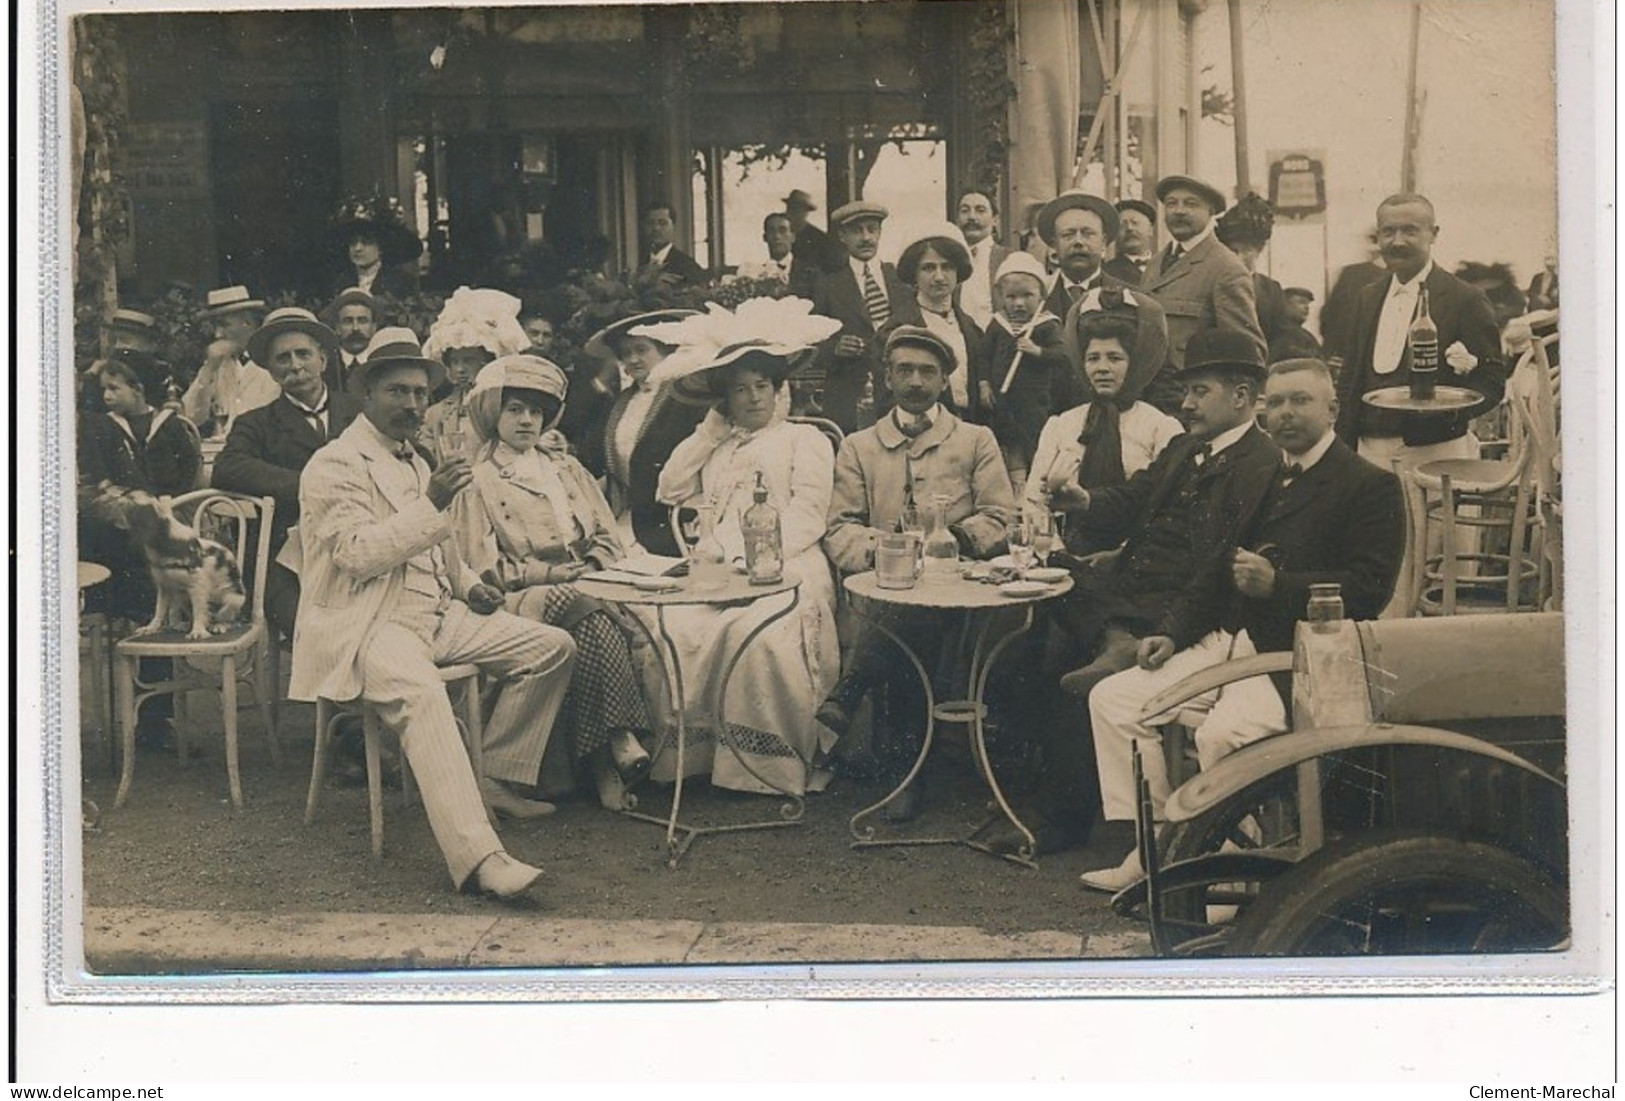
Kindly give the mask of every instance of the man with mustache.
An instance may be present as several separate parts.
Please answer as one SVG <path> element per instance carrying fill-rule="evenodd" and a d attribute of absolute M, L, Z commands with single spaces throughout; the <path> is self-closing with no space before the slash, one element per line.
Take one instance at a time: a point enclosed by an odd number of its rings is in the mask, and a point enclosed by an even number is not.
<path fill-rule="evenodd" d="M 1377 243 L 1388 274 L 1361 289 L 1340 381 L 1336 434 L 1365 457 L 1385 468 L 1397 457 L 1406 468 L 1437 459 L 1478 459 L 1479 441 L 1469 430 L 1470 419 L 1500 402 L 1508 374 L 1493 309 L 1483 292 L 1433 264 L 1430 252 L 1439 232 L 1432 203 L 1420 194 L 1396 194 L 1382 201 L 1377 210 Z M 1470 388 L 1484 397 L 1481 406 L 1453 413 L 1400 414 L 1366 405 L 1361 396 L 1374 389 L 1410 385 L 1409 329 L 1417 313 L 1422 286 L 1427 287 L 1430 313 L 1439 335 L 1438 385 Z"/>
<path fill-rule="evenodd" d="M 323 310 L 322 319 L 337 339 L 337 354 L 330 357 L 323 374 L 323 380 L 329 392 L 348 393 L 358 373 L 361 357 L 377 329 L 377 303 L 370 293 L 358 287 L 351 287 L 340 292 Z"/>
<path fill-rule="evenodd" d="M 964 236 L 972 264 L 972 275 L 960 286 L 960 307 L 977 325 L 985 330 L 992 318 L 995 308 L 993 290 L 996 273 L 1012 250 L 997 242 L 998 210 L 992 197 L 982 192 L 968 191 L 959 199 L 957 224 Z"/>
<path fill-rule="evenodd" d="M 880 334 L 911 297 L 893 265 L 877 258 L 888 209 L 876 203 L 860 200 L 841 205 L 829 217 L 845 256 L 837 270 L 818 272 L 812 287 L 813 312 L 842 322 L 842 329 L 821 346 L 816 363 L 826 372 L 822 403 L 826 415 L 849 434 L 859 428 L 858 409 L 867 381 L 880 400 L 884 382 L 880 370 Z"/>
<path fill-rule="evenodd" d="M 1157 298 L 1165 310 L 1169 334 L 1169 362 L 1177 369 L 1185 364 L 1185 347 L 1194 333 L 1211 327 L 1243 333 L 1256 344 L 1261 358 L 1266 353 L 1266 343 L 1258 320 L 1253 279 L 1239 258 L 1215 237 L 1214 217 L 1226 207 L 1222 194 L 1211 185 L 1188 176 L 1176 175 L 1162 178 L 1155 189 L 1172 242 L 1149 262 L 1139 288 Z"/>
<path fill-rule="evenodd" d="M 947 501 L 943 518 L 965 558 L 986 559 L 1005 549 L 1005 527 L 1015 509 L 1011 485 L 995 436 L 989 427 L 964 422 L 941 403 L 951 373 L 959 368 L 954 351 L 943 338 L 923 327 L 904 325 L 891 330 L 885 344 L 885 382 L 897 403 L 871 427 L 845 437 L 838 452 L 824 550 L 842 576 L 874 570 L 878 537 L 897 530 L 904 508 L 911 502 L 924 512 L 939 495 Z M 865 626 L 854 642 L 846 673 L 817 710 L 817 720 L 838 735 L 844 735 L 864 694 L 884 685 L 888 699 L 870 740 L 885 783 L 893 787 L 907 775 L 924 737 L 924 697 L 913 674 L 873 627 Z M 951 614 L 931 609 L 877 606 L 865 613 L 880 618 L 927 662 L 953 634 Z M 889 821 L 902 822 L 918 816 L 924 782 L 918 777 L 881 811 Z"/>
<path fill-rule="evenodd" d="M 1339 407 L 1329 369 L 1316 358 L 1282 360 L 1270 367 L 1264 389 L 1264 421 L 1270 439 L 1280 451 L 1282 464 L 1250 529 L 1201 576 L 1198 598 L 1182 605 L 1160 633 L 1140 641 L 1136 666 L 1101 681 L 1088 698 L 1105 821 L 1123 823 L 1116 829 L 1124 845 L 1137 802 L 1133 783 L 1132 746 L 1138 742 L 1155 817 L 1159 819 L 1171 788 L 1161 747 L 1161 724 L 1174 720 L 1172 713 L 1141 722 L 1139 713 L 1155 695 L 1192 674 L 1234 658 L 1292 649 L 1297 621 L 1306 618 L 1310 585 L 1337 583 L 1349 619 L 1375 619 L 1389 598 L 1398 573 L 1405 533 L 1404 503 L 1397 477 L 1357 456 L 1330 431 Z M 1192 738 L 1204 770 L 1241 746 L 1288 729 L 1290 679 L 1260 676 L 1238 681 L 1188 701 L 1178 711 L 1204 715 Z M 1123 862 L 1083 874 L 1083 885 L 1112 893 L 1143 875 L 1136 849 Z"/>
<path fill-rule="evenodd" d="M 424 356 L 411 330 L 387 327 L 376 334 L 363 361 L 362 412 L 338 438 L 314 454 L 299 482 L 301 595 L 294 639 L 290 699 L 365 700 L 399 741 L 420 788 L 429 823 L 457 888 L 472 882 L 479 891 L 506 900 L 524 895 L 543 873 L 507 854 L 493 828 L 494 815 L 527 820 L 552 813 L 552 805 L 527 799 L 514 789 L 534 786 L 551 729 L 568 684 L 575 648 L 568 632 L 502 611 L 504 593 L 472 574 L 457 554 L 449 511 L 453 501 L 472 481 L 470 466 L 460 457 L 450 457 L 432 472 L 413 446 L 434 387 L 445 380 L 444 366 Z M 483 776 L 475 776 L 436 666 L 472 662 L 502 682 L 483 729 Z"/>

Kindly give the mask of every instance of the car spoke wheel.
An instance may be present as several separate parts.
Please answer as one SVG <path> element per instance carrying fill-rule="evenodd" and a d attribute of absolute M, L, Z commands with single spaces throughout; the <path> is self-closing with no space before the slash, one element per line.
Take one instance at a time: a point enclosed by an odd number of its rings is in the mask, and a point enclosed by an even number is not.
<path fill-rule="evenodd" d="M 1349 839 L 1331 844 L 1261 888 L 1255 900 L 1239 914 L 1224 954 L 1234 956 L 1320 956 L 1475 953 L 1552 950 L 1568 935 L 1565 891 L 1535 865 L 1495 845 L 1427 835 L 1390 834 Z"/>

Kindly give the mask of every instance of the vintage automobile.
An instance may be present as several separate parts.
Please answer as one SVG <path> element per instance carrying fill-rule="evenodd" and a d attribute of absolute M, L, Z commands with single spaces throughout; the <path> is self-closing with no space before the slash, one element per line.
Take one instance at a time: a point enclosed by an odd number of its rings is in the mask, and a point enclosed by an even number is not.
<path fill-rule="evenodd" d="M 1254 674 L 1291 675 L 1294 731 L 1246 746 L 1177 787 L 1165 806 L 1166 824 L 1151 830 L 1149 800 L 1142 785 L 1140 845 L 1147 876 L 1113 898 L 1117 911 L 1150 920 L 1155 949 L 1162 955 L 1292 956 L 1530 951 L 1560 948 L 1568 936 L 1568 854 L 1565 787 L 1563 623 L 1559 613 L 1299 624 L 1295 653 L 1264 654 L 1210 669 L 1173 686 L 1145 707 L 1147 718 L 1164 714 L 1203 692 Z M 1164 747 L 1179 756 L 1177 737 Z"/>

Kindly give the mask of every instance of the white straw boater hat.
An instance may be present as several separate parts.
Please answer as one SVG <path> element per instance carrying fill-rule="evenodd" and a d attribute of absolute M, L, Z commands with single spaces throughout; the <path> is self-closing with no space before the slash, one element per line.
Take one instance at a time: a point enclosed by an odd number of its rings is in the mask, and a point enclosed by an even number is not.
<path fill-rule="evenodd" d="M 812 302 L 798 297 L 772 298 L 764 297 L 745 300 L 733 311 L 715 303 L 707 304 L 706 312 L 675 321 L 632 327 L 629 335 L 644 336 L 675 347 L 673 352 L 650 371 L 649 380 L 654 383 L 686 381 L 688 390 L 717 396 L 722 369 L 748 358 L 777 381 L 788 375 L 823 342 L 840 330 L 839 320 L 812 314 Z"/>

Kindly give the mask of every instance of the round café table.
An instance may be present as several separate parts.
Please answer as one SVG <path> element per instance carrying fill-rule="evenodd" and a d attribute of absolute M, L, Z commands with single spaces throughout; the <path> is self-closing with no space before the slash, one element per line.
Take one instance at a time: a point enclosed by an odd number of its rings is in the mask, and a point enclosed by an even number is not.
<path fill-rule="evenodd" d="M 735 573 L 719 586 L 698 589 L 690 578 L 673 579 L 678 585 L 667 591 L 648 591 L 629 583 L 585 576 L 571 583 L 581 593 L 625 608 L 652 607 L 659 636 L 658 640 L 640 615 L 629 615 L 649 642 L 663 673 L 675 711 L 676 772 L 669 814 L 660 818 L 637 811 L 635 801 L 620 814 L 665 827 L 669 867 L 674 868 L 696 838 L 710 834 L 739 832 L 799 825 L 805 808 L 803 796 L 783 788 L 756 772 L 736 745 L 723 714 L 729 681 L 744 652 L 766 629 L 791 613 L 798 606 L 800 581 L 788 578 L 770 585 L 752 585 L 744 574 Z M 685 776 L 686 720 L 687 701 L 680 656 L 666 624 L 665 609 L 674 606 L 719 606 L 745 604 L 784 593 L 791 594 L 785 605 L 752 627 L 726 663 L 719 687 L 717 738 L 750 775 L 785 798 L 778 818 L 737 824 L 701 826 L 683 822 L 680 817 Z M 658 757 L 674 737 L 664 729 L 652 755 Z"/>
<path fill-rule="evenodd" d="M 853 849 L 915 845 L 961 845 L 1035 869 L 1036 838 L 1018 817 L 1003 792 L 988 757 L 985 739 L 985 690 L 993 664 L 1008 645 L 1032 627 L 1035 605 L 1068 592 L 1074 585 L 1069 576 L 1027 596 L 1009 596 L 997 586 L 962 576 L 919 581 L 912 589 L 881 589 L 873 571 L 847 577 L 843 585 L 853 597 L 893 607 L 961 611 L 981 619 L 967 676 L 968 699 L 936 701 L 930 671 L 902 637 L 889 628 L 880 617 L 866 616 L 871 624 L 899 647 L 921 681 L 926 699 L 926 725 L 921 747 L 912 768 L 896 788 L 876 803 L 858 812 L 849 822 Z M 995 812 L 965 836 L 877 838 L 874 826 L 859 823 L 877 812 L 913 782 L 929 757 L 938 721 L 968 724 L 974 762 L 997 803 Z M 1001 815 L 1016 827 L 1025 841 L 1016 854 L 998 852 L 979 839 Z M 991 641 L 997 610 L 1018 607 L 1024 612 L 1019 624 Z"/>

